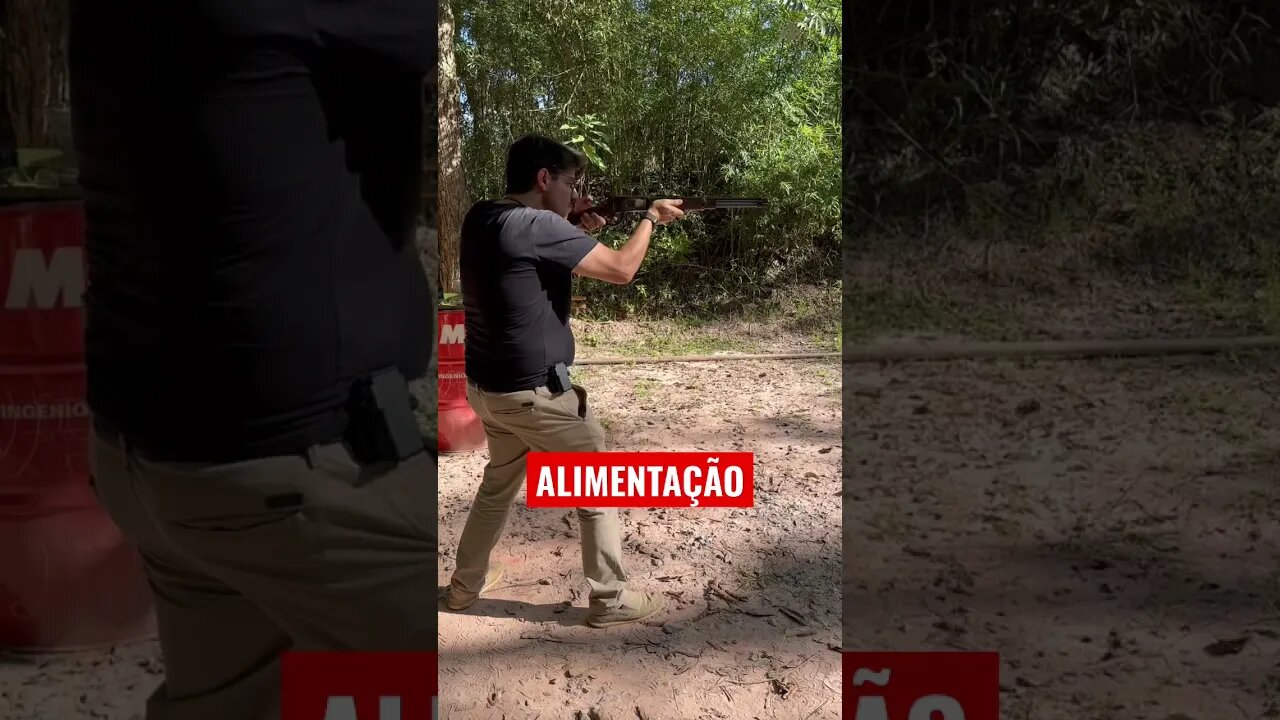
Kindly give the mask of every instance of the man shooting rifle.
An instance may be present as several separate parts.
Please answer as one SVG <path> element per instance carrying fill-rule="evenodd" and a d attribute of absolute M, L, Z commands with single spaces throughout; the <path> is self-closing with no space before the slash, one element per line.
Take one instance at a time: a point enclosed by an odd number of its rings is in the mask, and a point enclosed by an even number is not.
<path fill-rule="evenodd" d="M 534 135 L 517 140 L 509 150 L 506 172 L 507 192 L 503 199 L 482 201 L 469 209 L 460 233 L 460 269 L 465 316 L 468 399 L 486 429 L 489 461 L 459 542 L 456 568 L 448 589 L 447 608 L 462 611 L 501 579 L 502 569 L 490 563 L 490 555 L 503 531 L 510 507 L 523 483 L 528 451 L 604 451 L 605 433 L 588 406 L 586 391 L 568 377 L 576 350 L 569 320 L 573 273 L 621 285 L 631 281 L 645 257 L 653 228 L 683 217 L 680 200 L 658 199 L 647 203 L 630 239 L 616 251 L 589 235 L 606 223 L 587 199 L 579 197 L 585 162 L 582 154 L 554 140 Z M 590 588 L 587 624 L 601 628 L 636 622 L 661 611 L 662 595 L 630 590 L 622 562 L 622 534 L 615 508 L 580 509 L 583 572 Z M 575 210 L 577 225 L 566 218 Z"/>

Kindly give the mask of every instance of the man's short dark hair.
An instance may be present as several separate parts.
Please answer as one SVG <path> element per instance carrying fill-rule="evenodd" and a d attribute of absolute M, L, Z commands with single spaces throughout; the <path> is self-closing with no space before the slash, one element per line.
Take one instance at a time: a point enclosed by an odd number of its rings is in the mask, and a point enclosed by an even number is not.
<path fill-rule="evenodd" d="M 546 169 L 555 174 L 566 174 L 571 173 L 577 177 L 585 170 L 586 164 L 584 154 L 556 140 L 541 135 L 529 134 L 518 139 L 509 147 L 506 170 L 506 193 L 522 193 L 533 189 L 539 170 Z"/>

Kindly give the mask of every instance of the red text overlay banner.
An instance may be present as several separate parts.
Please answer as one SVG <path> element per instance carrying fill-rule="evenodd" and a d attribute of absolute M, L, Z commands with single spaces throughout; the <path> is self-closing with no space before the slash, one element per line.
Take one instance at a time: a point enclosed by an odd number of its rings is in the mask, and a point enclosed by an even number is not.
<path fill-rule="evenodd" d="M 281 660 L 282 720 L 433 720 L 438 717 L 438 658 L 435 652 L 286 652 Z"/>
<path fill-rule="evenodd" d="M 749 452 L 591 452 L 557 453 L 530 452 L 527 457 L 526 493 L 528 506 L 532 508 L 608 507 L 737 508 L 753 507 L 754 479 L 753 454 Z"/>
<path fill-rule="evenodd" d="M 942 651 L 936 652 L 843 652 L 843 719 L 851 720 L 999 720 L 999 655 L 995 652 Z"/>

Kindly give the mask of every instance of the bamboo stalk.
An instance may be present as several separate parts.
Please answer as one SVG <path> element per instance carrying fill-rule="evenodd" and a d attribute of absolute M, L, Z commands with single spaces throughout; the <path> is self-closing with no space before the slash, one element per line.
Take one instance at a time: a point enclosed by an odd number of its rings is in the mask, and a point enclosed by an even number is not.
<path fill-rule="evenodd" d="M 4 95 L 19 147 L 47 147 L 51 145 L 49 111 L 66 107 L 68 99 L 65 38 L 66 32 L 66 3 L 43 0 L 6 0 L 3 19 L 5 36 L 3 47 L 5 74 L 0 79 L 0 90 Z"/>

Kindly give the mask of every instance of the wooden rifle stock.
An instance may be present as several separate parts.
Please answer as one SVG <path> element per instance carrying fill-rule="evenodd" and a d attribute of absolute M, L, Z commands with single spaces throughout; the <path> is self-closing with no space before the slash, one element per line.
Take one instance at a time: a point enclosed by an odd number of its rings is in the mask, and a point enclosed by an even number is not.
<path fill-rule="evenodd" d="M 617 196 L 609 198 L 602 203 L 581 212 L 571 212 L 567 218 L 571 224 L 577 225 L 585 213 L 597 214 L 607 220 L 615 216 L 628 213 L 645 213 L 652 202 L 660 198 L 654 198 L 635 196 Z M 716 197 L 699 198 L 687 197 L 685 198 L 669 198 L 682 200 L 680 208 L 686 212 L 722 209 L 758 208 L 767 206 L 767 199 Z"/>

